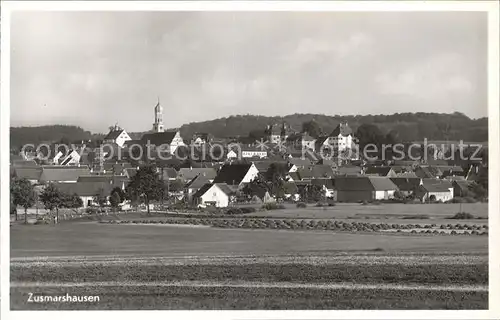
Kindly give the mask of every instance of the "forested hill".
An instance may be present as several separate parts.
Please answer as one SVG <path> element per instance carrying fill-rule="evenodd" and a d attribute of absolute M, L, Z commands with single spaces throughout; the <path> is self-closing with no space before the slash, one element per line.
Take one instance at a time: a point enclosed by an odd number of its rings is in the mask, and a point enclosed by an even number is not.
<path fill-rule="evenodd" d="M 249 115 L 241 115 L 201 122 L 185 124 L 180 128 L 182 136 L 188 141 L 195 132 L 202 132 L 209 133 L 216 137 L 250 136 L 258 138 L 262 136 L 266 125 L 286 122 L 294 131 L 301 131 L 304 124 L 313 120 L 315 128 L 324 133 L 329 133 L 342 121 L 346 119 L 354 131 L 362 124 L 369 124 L 377 126 L 382 133 L 388 133 L 393 130 L 397 132 L 401 141 L 419 141 L 425 138 L 435 140 L 462 140 L 470 142 L 486 142 L 488 138 L 488 118 L 472 119 L 460 113 L 447 114 L 429 113 L 401 113 L 391 115 L 335 116 L 312 114 L 294 114 L 281 117 L 272 117 Z M 76 126 L 52 125 L 50 126 L 28 127 L 11 127 L 11 148 L 20 148 L 23 144 L 31 143 L 36 145 L 46 142 L 71 142 L 92 139 L 102 139 L 103 135 L 94 134 Z M 141 137 L 140 133 L 132 134 L 131 130 L 127 130 L 134 138 Z"/>
<path fill-rule="evenodd" d="M 81 140 L 88 140 L 93 138 L 92 133 L 76 126 L 58 125 L 46 125 L 48 126 L 28 127 L 10 127 L 10 137 L 11 149 L 19 148 L 26 144 L 31 144 L 38 145 L 47 142 L 58 142 L 69 143 Z"/>
<path fill-rule="evenodd" d="M 329 133 L 343 120 L 347 120 L 354 132 L 362 124 L 369 124 L 376 125 L 382 132 L 387 133 L 395 129 L 402 141 L 419 141 L 425 138 L 435 140 L 462 140 L 472 142 L 484 142 L 488 140 L 488 118 L 472 119 L 459 112 L 451 114 L 427 113 L 400 113 L 388 115 L 331 116 L 315 114 L 294 114 L 281 117 L 271 117 L 248 115 L 231 116 L 214 120 L 187 124 L 180 128 L 182 137 L 189 137 L 196 132 L 205 132 L 210 133 L 217 137 L 246 136 L 250 134 L 257 137 L 261 135 L 266 125 L 285 122 L 297 131 L 301 131 L 303 123 L 314 120 L 323 133 Z"/>

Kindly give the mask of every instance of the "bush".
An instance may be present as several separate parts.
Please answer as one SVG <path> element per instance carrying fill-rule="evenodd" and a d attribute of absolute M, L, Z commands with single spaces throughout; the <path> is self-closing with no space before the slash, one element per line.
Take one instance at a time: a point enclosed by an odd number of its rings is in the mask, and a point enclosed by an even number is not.
<path fill-rule="evenodd" d="M 304 202 L 298 202 L 296 205 L 297 208 L 306 208 L 307 206 L 308 205 Z"/>
<path fill-rule="evenodd" d="M 252 207 L 241 207 L 243 208 L 239 208 L 241 212 L 242 213 L 244 214 L 249 213 L 253 213 L 257 211 L 256 208 Z"/>
<path fill-rule="evenodd" d="M 316 203 L 315 207 L 328 207 L 329 205 L 328 203 L 324 202 L 319 202 L 317 203 Z"/>
<path fill-rule="evenodd" d="M 466 219 L 475 219 L 477 218 L 473 215 L 469 213 L 465 212 L 458 212 L 460 213 L 456 213 L 454 216 L 447 218 L 450 219 L 461 219 L 459 220 Z"/>
<path fill-rule="evenodd" d="M 225 214 L 230 215 L 236 215 L 241 214 L 243 213 L 241 209 L 242 208 L 231 208 L 226 210 Z"/>
<path fill-rule="evenodd" d="M 413 215 L 409 216 L 404 216 L 403 219 L 429 219 L 431 218 L 427 215 Z"/>
<path fill-rule="evenodd" d="M 272 210 L 285 209 L 285 206 L 283 204 L 271 203 L 267 203 L 263 205 L 262 208 L 266 210 Z"/>

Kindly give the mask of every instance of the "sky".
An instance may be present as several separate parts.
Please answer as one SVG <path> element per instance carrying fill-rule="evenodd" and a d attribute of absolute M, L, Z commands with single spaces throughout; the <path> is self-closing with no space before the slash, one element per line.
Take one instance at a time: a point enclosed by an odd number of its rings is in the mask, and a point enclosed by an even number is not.
<path fill-rule="evenodd" d="M 296 113 L 315 113 L 331 115 L 372 114 L 387 114 L 407 112 L 461 112 L 473 118 L 487 116 L 487 13 L 475 12 L 55 12 L 16 12 L 11 15 L 11 126 L 31 126 L 53 124 L 77 125 L 93 132 L 107 132 L 108 127 L 117 123 L 130 132 L 151 130 L 154 119 L 153 109 L 159 99 L 164 109 L 165 128 L 178 127 L 185 123 L 209 120 L 238 114 L 285 115 Z"/>

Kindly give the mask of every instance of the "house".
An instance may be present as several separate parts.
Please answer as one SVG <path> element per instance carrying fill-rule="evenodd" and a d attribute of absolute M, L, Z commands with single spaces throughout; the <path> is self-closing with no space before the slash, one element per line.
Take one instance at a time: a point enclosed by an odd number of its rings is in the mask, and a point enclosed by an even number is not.
<path fill-rule="evenodd" d="M 316 139 L 315 139 L 306 133 L 297 133 L 291 135 L 287 137 L 286 141 L 287 145 L 288 145 L 297 149 L 302 150 L 310 150 L 314 151 L 316 146 Z"/>
<path fill-rule="evenodd" d="M 178 176 L 178 172 L 173 168 L 158 168 L 158 173 L 160 174 L 160 178 L 164 181 L 174 181 L 176 180 Z"/>
<path fill-rule="evenodd" d="M 266 126 L 265 132 L 266 138 L 269 142 L 273 144 L 277 144 L 284 141 L 288 138 L 288 136 L 292 134 L 292 130 L 290 128 L 286 123 L 282 123 L 281 127 L 279 124 L 274 124 Z"/>
<path fill-rule="evenodd" d="M 127 169 L 133 168 L 132 164 L 131 164 L 127 162 L 111 162 L 113 163 L 105 162 L 107 163 L 103 163 L 103 170 L 106 174 L 106 172 L 110 172 L 116 175 L 125 175 Z"/>
<path fill-rule="evenodd" d="M 124 190 L 129 181 L 127 177 L 126 176 L 114 175 L 91 175 L 87 176 L 80 176 L 77 181 L 77 183 L 92 183 L 96 184 L 99 183 L 103 183 L 111 185 L 113 189 L 114 188 L 118 187 L 123 190 Z"/>
<path fill-rule="evenodd" d="M 432 179 L 436 178 L 441 177 L 442 173 L 437 167 L 431 166 L 419 166 L 415 168 L 414 172 L 417 177 L 424 179 Z"/>
<path fill-rule="evenodd" d="M 334 180 L 334 185 L 337 191 L 337 201 L 342 202 L 353 202 L 368 201 L 389 199 L 394 198 L 394 194 L 398 189 L 396 185 L 388 178 L 384 177 L 369 177 L 365 176 L 363 177 L 336 177 Z"/>
<path fill-rule="evenodd" d="M 141 139 L 141 143 L 144 145 L 150 145 L 155 146 L 171 153 L 173 155 L 177 148 L 181 146 L 185 146 L 179 130 L 170 130 L 172 131 L 167 131 L 150 133 L 144 134 Z"/>
<path fill-rule="evenodd" d="M 294 158 L 289 158 L 287 161 L 290 165 L 295 167 L 295 169 L 290 171 L 293 172 L 299 169 L 300 168 L 308 167 L 308 166 L 312 165 L 312 163 L 309 159 L 305 158 L 300 158 L 292 157 Z"/>
<path fill-rule="evenodd" d="M 257 176 L 259 172 L 255 165 L 253 163 L 249 164 L 245 163 L 233 163 L 231 164 L 225 164 L 220 170 L 215 178 L 213 182 L 216 183 L 225 183 L 231 186 L 237 186 L 241 187 L 243 184 L 248 183 L 254 180 Z"/>
<path fill-rule="evenodd" d="M 267 158 L 269 152 L 265 149 L 254 146 L 243 145 L 235 145 L 233 144 L 230 148 L 227 155 L 227 159 L 233 159 L 254 158 L 258 158 L 260 159 Z"/>
<path fill-rule="evenodd" d="M 217 171 L 213 168 L 195 168 L 192 167 L 188 168 L 180 168 L 177 175 L 177 178 L 185 182 L 188 182 L 192 180 L 199 175 L 200 175 L 206 178 L 211 182 L 214 180 L 217 175 Z"/>
<path fill-rule="evenodd" d="M 191 143 L 193 145 L 199 146 L 207 144 L 212 142 L 213 137 L 211 134 L 207 133 L 195 133 L 192 138 Z"/>
<path fill-rule="evenodd" d="M 465 180 L 453 180 L 452 183 L 453 189 L 453 193 L 454 197 L 465 197 L 470 196 L 473 194 L 471 190 L 472 186 L 474 182 L 469 181 Z"/>
<path fill-rule="evenodd" d="M 69 195 L 76 194 L 82 199 L 83 205 L 84 208 L 98 204 L 94 200 L 96 196 L 102 192 L 105 196 L 110 195 L 111 191 L 117 186 L 115 186 L 106 182 L 77 182 L 75 183 L 54 183 L 55 187 L 64 193 Z"/>
<path fill-rule="evenodd" d="M 358 166 L 350 165 L 345 165 L 337 168 L 336 171 L 337 176 L 358 176 L 362 174 L 362 168 Z"/>
<path fill-rule="evenodd" d="M 128 141 L 132 140 L 128 133 L 123 129 L 115 125 L 114 127 L 110 128 L 110 132 L 103 138 L 103 143 L 106 144 L 114 143 L 121 147 L 123 147 L 124 146 L 126 141 Z"/>
<path fill-rule="evenodd" d="M 330 145 L 333 149 L 336 154 L 340 154 L 348 149 L 354 149 L 353 138 L 353 132 L 346 121 L 342 121 L 329 135 L 326 143 Z"/>
<path fill-rule="evenodd" d="M 225 183 L 208 183 L 201 187 L 192 197 L 194 204 L 201 206 L 212 206 L 220 208 L 227 207 L 229 206 L 231 196 L 236 192 Z"/>
<path fill-rule="evenodd" d="M 397 186 L 399 191 L 406 197 L 415 194 L 421 183 L 421 179 L 417 177 L 401 177 L 397 176 L 399 177 L 393 177 L 389 179 Z"/>
<path fill-rule="evenodd" d="M 390 177 L 388 178 L 395 177 L 396 177 L 396 174 L 392 168 L 387 166 L 385 167 L 367 167 L 365 170 L 365 175 L 371 176 Z"/>
<path fill-rule="evenodd" d="M 57 182 L 76 183 L 79 177 L 84 176 L 89 176 L 91 173 L 89 167 L 85 166 L 42 166 L 42 172 L 40 176 L 39 182 L 43 184 L 53 182 Z"/>
<path fill-rule="evenodd" d="M 325 165 L 312 165 L 307 167 L 296 170 L 300 178 L 300 180 L 307 180 L 325 178 L 333 178 L 335 174 L 332 167 Z"/>
<path fill-rule="evenodd" d="M 198 174 L 184 186 L 184 193 L 188 200 L 190 201 L 192 200 L 192 196 L 200 189 L 204 186 L 211 183 L 213 181 L 212 179 L 208 179 L 205 175 L 199 174 Z"/>
<path fill-rule="evenodd" d="M 12 172 L 13 177 L 17 178 L 18 179 L 27 179 L 32 184 L 36 184 L 39 182 L 42 172 L 42 167 L 38 166 L 34 166 L 36 167 L 13 167 L 13 174 Z"/>
<path fill-rule="evenodd" d="M 334 182 L 335 181 L 331 178 L 322 178 L 318 179 L 312 179 L 311 181 L 311 185 L 316 185 L 322 187 L 322 189 L 324 193 L 325 198 L 330 199 L 336 200 L 337 198 L 337 193 L 335 189 Z"/>
<path fill-rule="evenodd" d="M 444 202 L 453 199 L 454 195 L 454 190 L 452 184 L 448 181 L 444 180 L 432 179 L 422 179 L 421 184 L 414 195 L 423 202 L 432 201 L 440 201 Z"/>

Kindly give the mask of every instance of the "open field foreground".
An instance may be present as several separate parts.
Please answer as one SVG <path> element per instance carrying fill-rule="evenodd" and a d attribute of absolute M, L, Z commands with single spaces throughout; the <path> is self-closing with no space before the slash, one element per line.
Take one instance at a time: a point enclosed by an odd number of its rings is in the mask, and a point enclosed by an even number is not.
<path fill-rule="evenodd" d="M 488 272 L 487 237 L 435 237 L 389 234 L 361 234 L 339 233 L 313 230 L 303 231 L 227 229 L 154 225 L 105 224 L 93 222 L 71 222 L 58 225 L 11 226 L 11 306 L 12 310 L 41 309 L 57 310 L 88 309 L 377 309 L 488 309 Z M 67 303 L 46 301 L 37 303 L 27 302 L 31 292 L 35 296 L 91 295 L 100 297 L 98 302 Z"/>

